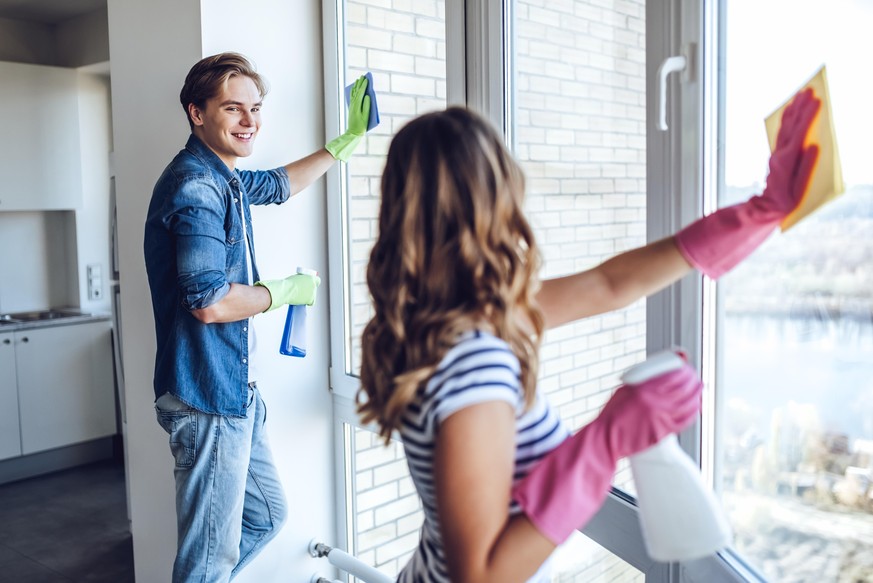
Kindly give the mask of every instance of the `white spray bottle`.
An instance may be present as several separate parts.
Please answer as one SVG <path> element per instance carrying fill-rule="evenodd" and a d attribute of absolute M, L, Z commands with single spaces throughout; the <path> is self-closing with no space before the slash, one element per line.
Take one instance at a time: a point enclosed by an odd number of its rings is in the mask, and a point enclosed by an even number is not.
<path fill-rule="evenodd" d="M 727 547 L 732 541 L 731 529 L 711 489 L 704 484 L 698 467 L 681 448 L 675 435 L 671 434 L 650 448 L 628 458 L 636 488 L 643 539 L 650 557 L 655 560 L 665 562 L 685 561 L 704 557 Z M 632 386 L 681 367 L 685 361 L 672 350 L 656 354 L 625 372 L 621 379 L 624 385 Z"/>

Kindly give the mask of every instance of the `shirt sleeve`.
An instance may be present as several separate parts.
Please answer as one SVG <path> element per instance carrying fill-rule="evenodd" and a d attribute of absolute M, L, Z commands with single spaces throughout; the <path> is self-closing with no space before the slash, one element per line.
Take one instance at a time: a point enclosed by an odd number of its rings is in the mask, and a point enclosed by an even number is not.
<path fill-rule="evenodd" d="M 189 310 L 205 308 L 221 300 L 231 290 L 226 276 L 227 246 L 226 220 L 222 194 L 212 180 L 205 176 L 195 176 L 181 182 L 173 196 L 167 198 L 163 220 L 165 227 L 173 234 L 176 245 L 177 279 L 184 307 Z"/>
<path fill-rule="evenodd" d="M 284 166 L 275 169 L 264 171 L 239 171 L 240 180 L 247 194 L 250 204 L 254 205 L 281 204 L 290 198 L 290 181 Z"/>
<path fill-rule="evenodd" d="M 524 408 L 523 393 L 520 381 L 518 360 L 506 344 L 493 338 L 488 340 L 468 342 L 461 355 L 446 366 L 437 371 L 427 389 L 427 399 L 433 424 L 437 427 L 451 415 L 467 407 L 481 403 L 498 401 L 510 404 L 517 414 Z"/>

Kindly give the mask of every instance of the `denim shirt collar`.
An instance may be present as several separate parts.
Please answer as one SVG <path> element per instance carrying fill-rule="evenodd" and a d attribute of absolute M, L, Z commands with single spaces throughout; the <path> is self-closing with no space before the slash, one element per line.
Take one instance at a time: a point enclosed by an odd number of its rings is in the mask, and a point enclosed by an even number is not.
<path fill-rule="evenodd" d="M 217 154 L 208 147 L 202 140 L 192 133 L 187 142 L 185 148 L 187 150 L 196 157 L 203 163 L 215 171 L 225 179 L 228 183 L 232 180 L 239 177 L 236 170 L 230 170 L 226 164 L 219 158 Z"/>

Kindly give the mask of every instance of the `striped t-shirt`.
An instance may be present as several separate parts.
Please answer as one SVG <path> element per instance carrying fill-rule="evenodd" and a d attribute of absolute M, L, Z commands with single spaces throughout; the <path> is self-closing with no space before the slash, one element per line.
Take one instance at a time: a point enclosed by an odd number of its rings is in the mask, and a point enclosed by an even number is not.
<path fill-rule="evenodd" d="M 485 332 L 473 332 L 461 336 L 458 342 L 445 356 L 430 379 L 409 406 L 402 420 L 400 431 L 411 476 L 422 502 L 424 517 L 418 548 L 397 579 L 401 583 L 437 583 L 450 581 L 444 554 L 438 517 L 434 473 L 434 449 L 440 424 L 452 414 L 466 407 L 490 401 L 509 402 L 516 410 L 516 447 L 514 481 L 521 479 L 536 462 L 562 442 L 569 435 L 565 426 L 539 393 L 533 407 L 525 413 L 519 361 L 506 342 Z M 549 581 L 547 564 L 529 582 Z M 512 516 L 520 511 L 516 503 L 511 502 L 509 511 Z"/>

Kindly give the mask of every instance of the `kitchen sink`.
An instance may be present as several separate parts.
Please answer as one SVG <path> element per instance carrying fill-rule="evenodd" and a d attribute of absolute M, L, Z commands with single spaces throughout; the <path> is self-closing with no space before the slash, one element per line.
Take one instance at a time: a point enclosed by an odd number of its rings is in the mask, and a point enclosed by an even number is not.
<path fill-rule="evenodd" d="M 0 320 L 6 319 L 8 323 L 16 323 L 51 320 L 75 317 L 85 315 L 83 312 L 73 309 L 53 309 L 47 310 L 25 312 L 13 313 L 0 316 Z"/>
<path fill-rule="evenodd" d="M 11 325 L 20 323 L 21 321 L 12 317 L 11 315 L 7 314 L 0 314 L 0 328 L 4 325 Z"/>

